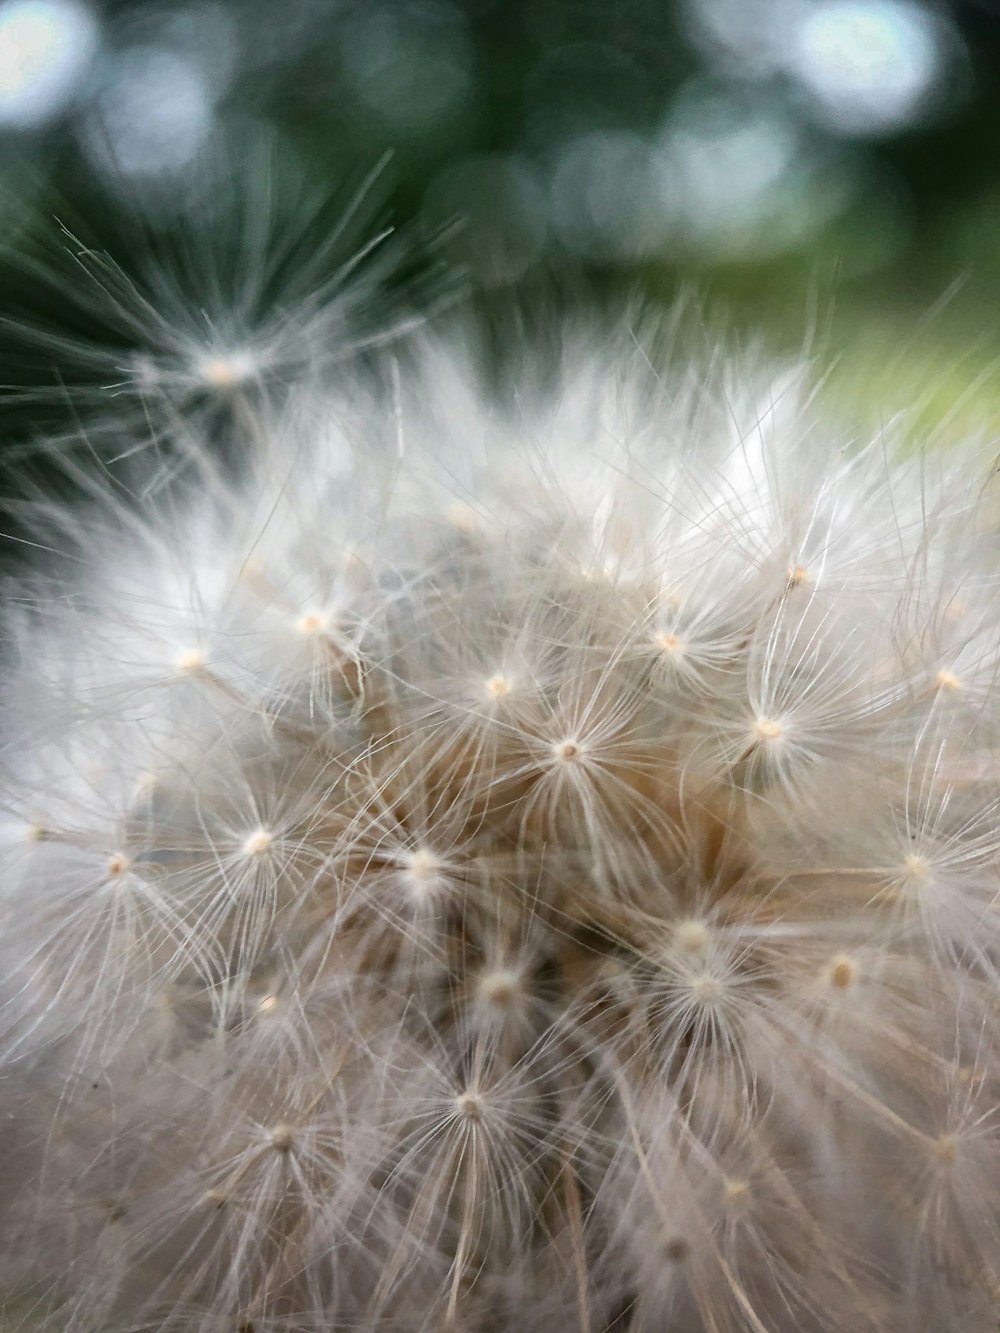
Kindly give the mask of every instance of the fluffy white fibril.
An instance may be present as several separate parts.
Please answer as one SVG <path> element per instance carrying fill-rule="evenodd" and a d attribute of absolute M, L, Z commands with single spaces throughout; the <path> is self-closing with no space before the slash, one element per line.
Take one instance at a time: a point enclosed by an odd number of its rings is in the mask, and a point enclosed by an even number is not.
<path fill-rule="evenodd" d="M 34 529 L 48 563 L 17 586 L 9 608 L 3 792 L 0 1269 L 11 1327 L 97 1332 L 318 1333 L 322 1330 L 590 1333 L 992 1333 L 1000 1316 L 1000 766 L 1000 568 L 991 456 L 972 448 L 921 453 L 839 440 L 795 374 L 753 374 L 742 361 L 693 368 L 626 340 L 597 356 L 570 342 L 561 369 L 487 396 L 448 343 L 415 349 L 403 365 L 276 405 L 223 386 L 241 456 L 223 458 L 179 428 L 170 467 L 141 454 L 123 471 L 78 471 L 85 504 L 37 503 Z"/>

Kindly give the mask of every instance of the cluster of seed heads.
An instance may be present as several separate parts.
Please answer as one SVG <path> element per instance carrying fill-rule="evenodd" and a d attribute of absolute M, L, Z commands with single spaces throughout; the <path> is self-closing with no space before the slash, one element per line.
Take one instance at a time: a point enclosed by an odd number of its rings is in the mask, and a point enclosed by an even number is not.
<path fill-rule="evenodd" d="M 26 498 L 40 559 L 13 587 L 6 622 L 0 926 L 0 1262 L 5 1328 L 102 1333 L 991 1333 L 1000 1315 L 1000 563 L 992 458 L 984 445 L 920 451 L 837 436 L 797 372 L 762 374 L 725 357 L 687 364 L 652 338 L 624 338 L 596 353 L 568 338 L 561 365 L 489 395 L 455 348 L 419 335 L 414 346 L 333 385 L 304 373 L 301 392 L 259 392 L 252 363 L 210 361 L 203 386 L 230 414 L 229 448 L 215 451 L 177 411 L 150 412 L 152 443 L 131 460 L 98 469 L 62 448 L 80 502 Z"/>

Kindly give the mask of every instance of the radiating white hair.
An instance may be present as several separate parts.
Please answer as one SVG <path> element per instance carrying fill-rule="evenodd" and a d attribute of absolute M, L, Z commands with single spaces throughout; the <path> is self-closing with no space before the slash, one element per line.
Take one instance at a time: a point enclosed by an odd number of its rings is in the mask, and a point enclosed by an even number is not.
<path fill-rule="evenodd" d="M 763 370 L 738 357 L 686 358 L 653 335 L 597 341 L 568 331 L 559 367 L 531 365 L 487 393 L 456 339 L 419 334 L 378 366 L 268 398 L 216 376 L 241 454 L 219 458 L 193 425 L 126 463 L 96 471 L 64 458 L 85 497 L 31 502 L 39 561 L 9 598 L 2 799 L 0 1265 L 10 1327 L 84 1331 L 580 1333 L 988 1333 L 1000 1317 L 1000 775 L 1000 576 L 992 456 L 961 444 L 928 457 L 884 439 L 845 442 L 808 389 L 809 370 Z"/>

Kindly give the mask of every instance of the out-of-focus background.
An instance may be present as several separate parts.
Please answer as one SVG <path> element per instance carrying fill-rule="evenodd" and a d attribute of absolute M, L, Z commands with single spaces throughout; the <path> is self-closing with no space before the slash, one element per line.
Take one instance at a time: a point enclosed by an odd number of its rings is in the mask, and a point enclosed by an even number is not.
<path fill-rule="evenodd" d="M 852 367 L 857 393 L 883 398 L 886 378 L 933 413 L 993 399 L 1000 342 L 1000 0 L 174 0 L 0 0 L 0 303 L 16 323 L 44 325 L 49 340 L 4 339 L 6 382 L 52 385 L 60 335 L 99 344 L 101 313 L 70 297 L 76 242 L 60 239 L 60 223 L 86 246 L 108 247 L 126 272 L 160 246 L 168 256 L 198 249 L 198 219 L 240 216 L 249 233 L 257 213 L 280 233 L 282 214 L 329 204 L 329 225 L 389 151 L 359 213 L 358 235 L 388 219 L 445 270 L 463 272 L 473 301 L 644 297 L 667 304 L 684 288 L 724 305 L 736 327 L 760 329 L 787 347 L 815 337 Z M 314 283 L 345 256 L 306 240 Z M 142 355 L 142 319 L 107 334 Z M 230 248 L 250 247 L 261 265 L 267 240 L 233 232 Z M 10 430 L 17 430 L 19 398 L 11 398 Z M 242 213 L 224 211 L 240 192 Z"/>

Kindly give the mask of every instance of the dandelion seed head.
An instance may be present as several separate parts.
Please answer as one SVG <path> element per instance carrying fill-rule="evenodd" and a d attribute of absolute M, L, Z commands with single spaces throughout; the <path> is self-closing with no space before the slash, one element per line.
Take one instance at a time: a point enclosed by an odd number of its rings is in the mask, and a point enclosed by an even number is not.
<path fill-rule="evenodd" d="M 479 978 L 477 990 L 480 997 L 490 1005 L 502 1009 L 507 1007 L 524 993 L 524 978 L 517 969 L 501 967 L 484 972 Z"/>
<path fill-rule="evenodd" d="M 180 654 L 175 661 L 176 670 L 183 675 L 193 675 L 204 669 L 207 659 L 203 651 L 196 649 L 189 649 Z"/>
<path fill-rule="evenodd" d="M 789 589 L 795 589 L 812 583 L 812 574 L 808 567 L 797 564 L 789 569 L 787 579 Z"/>
<path fill-rule="evenodd" d="M 718 1003 L 725 996 L 725 985 L 721 978 L 709 972 L 700 972 L 691 976 L 688 985 L 692 996 L 699 1004 L 710 1007 Z"/>
<path fill-rule="evenodd" d="M 251 857 L 261 857 L 269 851 L 274 841 L 273 833 L 263 828 L 259 828 L 247 836 L 242 845 L 241 851 L 244 856 Z"/>
<path fill-rule="evenodd" d="M 654 641 L 657 648 L 669 658 L 676 657 L 683 653 L 684 647 L 683 641 L 676 633 L 666 632 L 657 635 Z"/>
<path fill-rule="evenodd" d="M 422 331 L 351 366 L 320 345 L 334 326 L 315 301 L 316 325 L 299 309 L 241 329 L 234 315 L 149 339 L 144 438 L 127 410 L 114 439 L 136 444 L 99 472 L 80 511 L 38 506 L 49 567 L 24 581 L 9 609 L 0 902 L 0 1110 L 8 1144 L 0 1209 L 0 1288 L 52 1292 L 52 1327 L 322 1329 L 614 1328 L 771 1332 L 973 1328 L 1000 1286 L 996 1253 L 1000 808 L 1000 549 L 987 455 L 958 441 L 941 458 L 847 439 L 802 370 L 753 372 L 734 352 L 694 365 L 633 330 L 598 352 L 592 339 L 559 338 L 562 369 L 534 363 L 483 384 L 468 348 Z M 57 450 L 76 483 L 81 451 Z M 116 395 L 140 391 L 135 362 Z"/>
<path fill-rule="evenodd" d="M 942 1134 L 933 1141 L 932 1150 L 936 1161 L 944 1168 L 950 1167 L 955 1163 L 957 1155 L 957 1144 L 955 1138 L 950 1134 Z"/>
<path fill-rule="evenodd" d="M 324 612 L 313 611 L 302 615 L 296 622 L 296 626 L 300 633 L 307 636 L 312 636 L 325 632 L 329 626 L 329 619 Z"/>
<path fill-rule="evenodd" d="M 757 740 L 767 745 L 773 745 L 783 740 L 787 733 L 787 727 L 784 721 L 768 717 L 759 717 L 753 724 L 753 734 Z"/>
<path fill-rule="evenodd" d="M 206 356 L 197 362 L 196 374 L 208 388 L 223 391 L 232 391 L 254 378 L 258 370 L 255 357 L 246 351 L 227 354 Z"/>
<path fill-rule="evenodd" d="M 585 748 L 578 738 L 573 737 L 560 740 L 552 745 L 552 756 L 558 763 L 570 764 L 582 758 L 585 752 Z"/>
<path fill-rule="evenodd" d="M 678 922 L 673 929 L 673 937 L 675 945 L 682 953 L 694 955 L 705 953 L 710 947 L 712 940 L 712 933 L 710 927 L 704 922 L 695 918 L 690 918 Z"/>
<path fill-rule="evenodd" d="M 289 1153 L 295 1141 L 295 1133 L 292 1126 L 284 1122 L 279 1122 L 270 1129 L 268 1135 L 270 1145 L 277 1153 Z"/>
<path fill-rule="evenodd" d="M 830 985 L 838 990 L 845 991 L 852 987 L 857 981 L 859 974 L 859 969 L 855 960 L 846 955 L 837 955 L 831 960 L 827 972 Z"/>
<path fill-rule="evenodd" d="M 962 681 L 957 675 L 948 669 L 942 668 L 937 673 L 935 677 L 935 684 L 938 689 L 944 691 L 956 692 L 962 689 Z"/>
<path fill-rule="evenodd" d="M 436 889 L 440 886 L 445 867 L 443 861 L 427 847 L 418 847 L 405 858 L 404 873 L 409 892 L 415 902 L 424 902 L 430 899 Z"/>
<path fill-rule="evenodd" d="M 459 1116 L 472 1123 L 477 1123 L 483 1119 L 484 1109 L 484 1102 L 481 1094 L 465 1091 L 458 1095 L 455 1100 L 456 1110 Z"/>
<path fill-rule="evenodd" d="M 484 684 L 487 695 L 492 699 L 497 700 L 504 698 L 510 694 L 512 689 L 512 683 L 508 677 L 500 672 L 489 677 Z"/>
<path fill-rule="evenodd" d="M 904 869 L 908 878 L 918 883 L 924 883 L 930 880 L 932 873 L 932 865 L 926 856 L 914 853 L 909 853 L 904 858 Z"/>

